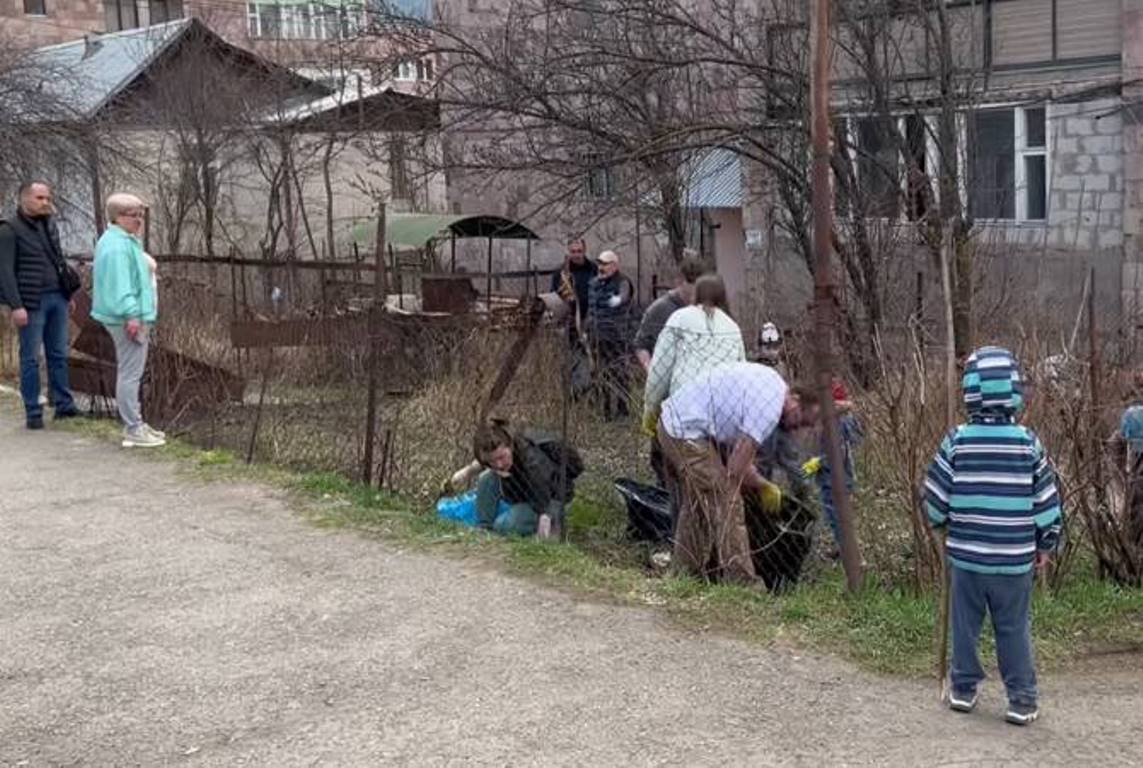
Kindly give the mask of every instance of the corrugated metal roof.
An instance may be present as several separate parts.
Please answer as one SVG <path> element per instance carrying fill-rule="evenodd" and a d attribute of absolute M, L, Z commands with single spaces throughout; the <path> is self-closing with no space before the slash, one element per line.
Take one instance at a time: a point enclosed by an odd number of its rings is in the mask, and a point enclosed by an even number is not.
<path fill-rule="evenodd" d="M 741 158 L 737 153 L 725 148 L 717 148 L 700 152 L 680 169 L 681 180 L 687 192 L 686 199 L 688 208 L 738 208 L 742 206 L 744 198 L 743 191 Z"/>
<path fill-rule="evenodd" d="M 64 117 L 84 119 L 94 116 L 107 102 L 132 81 L 194 22 L 190 19 L 183 19 L 147 27 L 100 35 L 90 35 L 80 40 L 36 49 L 24 58 L 24 71 L 38 71 L 43 78 L 39 84 L 39 91 L 56 100 Z"/>

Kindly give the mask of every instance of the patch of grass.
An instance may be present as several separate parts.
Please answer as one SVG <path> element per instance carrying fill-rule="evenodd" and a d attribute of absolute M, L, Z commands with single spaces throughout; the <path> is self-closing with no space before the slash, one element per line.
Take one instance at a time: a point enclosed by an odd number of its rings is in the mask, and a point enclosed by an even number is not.
<path fill-rule="evenodd" d="M 637 549 L 620 539 L 624 521 L 622 507 L 604 486 L 584 488 L 569 509 L 570 544 L 501 538 L 439 520 L 433 512 L 402 497 L 368 488 L 332 472 L 296 473 L 246 463 L 227 451 L 204 451 L 175 439 L 164 448 L 142 455 L 175 460 L 197 478 L 269 482 L 290 492 L 309 519 L 318 526 L 349 528 L 417 548 L 484 558 L 513 574 L 625 604 L 657 606 L 680 625 L 700 631 L 722 632 L 760 642 L 789 642 L 806 649 L 840 655 L 873 672 L 914 677 L 934 674 L 936 598 L 882 586 L 871 579 L 859 595 L 848 596 L 840 568 L 827 569 L 789 594 L 777 596 L 741 587 L 707 584 L 691 577 L 650 575 Z M 1036 588 L 1033 628 L 1040 665 L 1057 669 L 1091 652 L 1143 650 L 1143 590 L 1125 590 L 1077 572 L 1057 594 Z M 111 420 L 82 420 L 66 423 L 69 431 L 103 440 L 118 437 L 118 425 Z M 994 664 L 994 644 L 986 627 L 982 654 L 987 664 Z"/>

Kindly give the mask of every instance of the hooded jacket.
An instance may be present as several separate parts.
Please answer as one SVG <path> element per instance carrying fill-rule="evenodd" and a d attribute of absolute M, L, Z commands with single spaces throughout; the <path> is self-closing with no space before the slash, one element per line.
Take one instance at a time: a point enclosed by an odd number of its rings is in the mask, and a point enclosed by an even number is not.
<path fill-rule="evenodd" d="M 1037 550 L 1050 551 L 1057 547 L 1062 523 L 1062 511 L 1054 471 L 1036 434 L 1015 421 L 1023 406 L 1021 378 L 1016 361 L 1007 350 L 997 347 L 983 347 L 972 354 L 967 361 L 962 387 L 969 420 L 946 435 L 927 473 L 924 489 L 928 517 L 934 528 L 948 526 L 947 551 L 952 566 L 987 574 L 1022 574 L 1031 571 Z"/>

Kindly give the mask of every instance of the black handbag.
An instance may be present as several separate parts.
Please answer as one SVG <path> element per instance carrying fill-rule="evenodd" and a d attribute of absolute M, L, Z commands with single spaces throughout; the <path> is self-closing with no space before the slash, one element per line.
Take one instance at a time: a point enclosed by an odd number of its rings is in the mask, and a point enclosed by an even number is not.
<path fill-rule="evenodd" d="M 78 272 L 68 264 L 62 253 L 58 232 L 52 224 L 48 232 L 49 248 L 48 253 L 57 273 L 62 293 L 68 300 L 82 288 L 82 281 Z"/>
<path fill-rule="evenodd" d="M 82 288 L 82 281 L 78 272 L 65 261 L 61 260 L 56 265 L 62 293 L 69 299 Z"/>

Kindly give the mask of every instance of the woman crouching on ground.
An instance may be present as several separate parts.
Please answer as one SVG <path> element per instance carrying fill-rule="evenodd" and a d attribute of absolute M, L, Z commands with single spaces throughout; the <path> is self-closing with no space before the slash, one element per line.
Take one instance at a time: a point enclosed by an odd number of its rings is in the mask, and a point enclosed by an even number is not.
<path fill-rule="evenodd" d="M 525 430 L 516 434 L 510 431 L 505 420 L 493 420 L 477 428 L 473 441 L 474 457 L 483 470 L 477 481 L 476 510 L 479 527 L 507 535 L 557 537 L 562 533 L 566 507 L 574 493 L 574 480 L 583 470 L 583 462 L 577 451 L 556 437 L 537 430 Z M 501 499 L 509 505 L 504 512 L 499 511 Z"/>
<path fill-rule="evenodd" d="M 128 194 L 113 194 L 106 201 L 106 214 L 110 225 L 100 238 L 95 249 L 93 272 L 93 302 L 91 316 L 105 326 L 115 345 L 117 366 L 116 404 L 125 428 L 122 447 L 156 447 L 165 444 L 165 434 L 144 423 L 140 400 L 140 387 L 145 368 L 151 330 L 157 318 L 157 302 L 153 262 L 144 252 L 139 237 L 143 226 L 145 205 L 139 198 Z"/>

